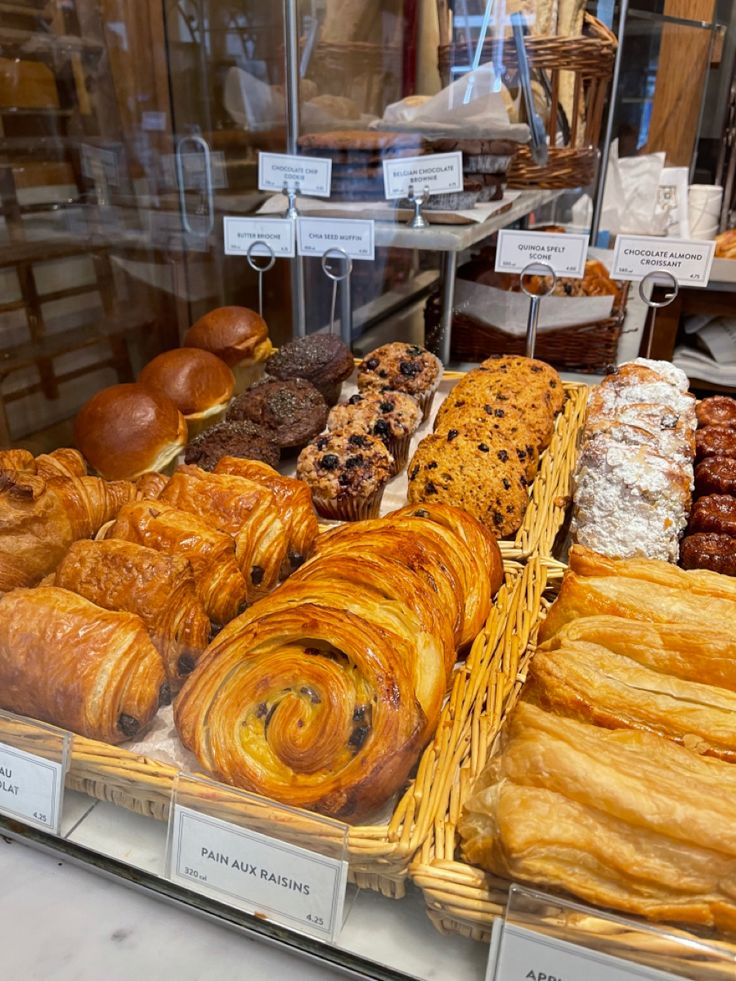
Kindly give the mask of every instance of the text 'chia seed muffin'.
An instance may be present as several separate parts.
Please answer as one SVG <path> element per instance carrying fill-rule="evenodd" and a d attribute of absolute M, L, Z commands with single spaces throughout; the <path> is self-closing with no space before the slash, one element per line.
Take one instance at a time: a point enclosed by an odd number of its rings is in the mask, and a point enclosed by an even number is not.
<path fill-rule="evenodd" d="M 380 437 L 394 458 L 396 474 L 405 466 L 412 436 L 420 425 L 422 414 L 416 399 L 406 393 L 393 391 L 377 392 L 366 390 L 354 395 L 346 402 L 332 408 L 328 417 L 327 428 L 333 431 L 368 434 Z"/>
<path fill-rule="evenodd" d="M 392 342 L 376 349 L 365 357 L 359 368 L 357 383 L 361 391 L 368 389 L 381 391 L 388 390 L 403 392 L 412 396 L 418 401 L 423 414 L 423 421 L 428 418 L 435 393 L 440 383 L 443 371 L 442 363 L 436 356 L 420 346 L 397 342 Z"/>
<path fill-rule="evenodd" d="M 199 466 L 203 470 L 212 471 L 221 458 L 227 456 L 264 462 L 273 468 L 277 467 L 280 457 L 279 447 L 271 435 L 249 421 L 233 422 L 223 421 L 202 432 L 188 443 L 185 449 L 185 463 Z"/>
<path fill-rule="evenodd" d="M 283 380 L 267 379 L 250 388 L 231 402 L 226 417 L 228 421 L 238 421 L 249 420 L 274 439 L 281 450 L 287 450 L 301 448 L 325 428 L 328 412 L 328 407 L 323 397 L 310 382 L 300 379 Z"/>
<path fill-rule="evenodd" d="M 297 465 L 297 477 L 310 487 L 316 511 L 324 517 L 339 520 L 361 520 L 378 516 L 384 489 L 393 472 L 394 465 L 392 456 L 379 438 L 361 434 L 329 433 L 318 437 L 301 451 Z"/>
<path fill-rule="evenodd" d="M 270 376 L 284 380 L 295 378 L 302 378 L 312 383 L 323 396 L 329 406 L 336 404 L 339 398 L 342 384 L 352 373 L 354 366 L 353 357 L 348 347 L 337 336 L 326 334 L 315 334 L 299 338 L 285 345 L 266 361 L 266 371 Z"/>

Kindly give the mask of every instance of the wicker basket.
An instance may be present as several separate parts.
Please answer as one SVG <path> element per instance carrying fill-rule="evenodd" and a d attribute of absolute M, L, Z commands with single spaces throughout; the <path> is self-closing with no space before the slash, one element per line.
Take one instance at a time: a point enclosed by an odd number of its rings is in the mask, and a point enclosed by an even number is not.
<path fill-rule="evenodd" d="M 508 172 L 508 185 L 513 188 L 565 188 L 586 186 L 594 181 L 608 84 L 613 71 L 617 46 L 616 36 L 596 18 L 586 14 L 583 36 L 573 37 L 530 36 L 525 39 L 525 46 L 531 71 L 544 71 L 550 83 L 551 101 L 547 131 L 549 142 L 548 162 L 543 165 L 534 163 L 528 146 L 522 146 L 515 156 Z M 560 95 L 560 72 L 574 73 L 572 118 L 569 122 L 570 138 L 566 146 L 559 145 L 557 120 Z M 461 49 L 459 45 L 453 44 L 439 48 L 439 69 L 445 85 L 449 83 L 452 68 Z M 501 61 L 498 38 L 485 41 L 481 62 Z M 505 39 L 503 49 L 503 63 L 509 69 L 514 70 L 517 64 L 514 46 Z"/>
<path fill-rule="evenodd" d="M 615 296 L 611 316 L 606 319 L 586 324 L 540 331 L 537 336 L 535 356 L 562 370 L 597 373 L 604 373 L 610 364 L 615 364 L 626 311 L 629 283 L 621 283 L 619 291 Z M 480 361 L 493 354 L 524 355 L 527 340 L 522 336 L 513 336 L 492 325 L 484 323 L 467 314 L 455 311 L 453 315 L 452 326 L 451 357 L 459 361 Z M 435 351 L 439 341 L 441 306 L 439 292 L 432 292 L 425 306 L 425 334 L 427 346 Z"/>

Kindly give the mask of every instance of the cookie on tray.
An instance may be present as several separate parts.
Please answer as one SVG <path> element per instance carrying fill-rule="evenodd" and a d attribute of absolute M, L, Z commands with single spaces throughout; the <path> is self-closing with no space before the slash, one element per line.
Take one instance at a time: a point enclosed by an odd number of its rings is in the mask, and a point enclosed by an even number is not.
<path fill-rule="evenodd" d="M 421 441 L 408 467 L 408 499 L 410 503 L 434 502 L 450 504 L 462 508 L 477 518 L 499 538 L 514 534 L 521 526 L 528 502 L 528 484 L 524 466 L 512 448 L 493 447 L 483 440 L 450 432 L 431 434 Z"/>
<path fill-rule="evenodd" d="M 494 432 L 502 433 L 521 442 L 529 442 L 539 450 L 544 449 L 550 442 L 554 428 L 554 414 L 542 399 L 527 396 L 523 390 L 510 391 L 508 386 L 496 384 L 488 377 L 478 382 L 471 379 L 456 386 L 443 403 L 436 416 L 435 429 L 464 428 L 477 425 L 482 421 Z"/>

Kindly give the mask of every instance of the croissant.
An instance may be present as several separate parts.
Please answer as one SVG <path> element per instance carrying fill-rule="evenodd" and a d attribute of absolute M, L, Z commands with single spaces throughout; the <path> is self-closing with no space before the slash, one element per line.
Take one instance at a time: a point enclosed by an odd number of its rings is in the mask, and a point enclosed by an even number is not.
<path fill-rule="evenodd" d="M 310 488 L 302 481 L 280 475 L 267 464 L 259 461 L 230 457 L 222 457 L 218 462 L 213 471 L 218 474 L 229 474 L 246 478 L 255 482 L 270 490 L 274 495 L 288 539 L 287 566 L 283 571 L 284 579 L 292 571 L 303 563 L 310 553 L 313 543 L 319 532 L 317 516 L 314 507 Z"/>
<path fill-rule="evenodd" d="M 732 819 L 736 800 L 736 768 L 720 760 L 706 759 L 650 732 L 611 731 L 547 713 L 523 700 L 512 713 L 502 735 L 502 752 L 491 759 L 466 806 L 459 827 L 467 860 L 501 876 L 570 891 L 584 900 L 654 919 L 667 919 L 734 930 L 736 926 L 736 827 Z"/>
<path fill-rule="evenodd" d="M 101 607 L 136 614 L 142 620 L 163 660 L 172 691 L 177 691 L 183 678 L 192 671 L 209 640 L 210 623 L 200 599 L 196 594 L 191 567 L 183 556 L 166 555 L 144 546 L 121 540 L 108 539 L 101 541 L 76 541 L 69 549 L 56 571 L 54 585 L 75 592 Z"/>
<path fill-rule="evenodd" d="M 198 515 L 215 527 L 232 535 L 235 540 L 237 560 L 247 584 L 249 602 L 270 591 L 279 580 L 281 568 L 286 556 L 287 541 L 274 496 L 269 490 L 252 481 L 237 476 L 208 473 L 195 466 L 187 465 L 178 468 L 161 494 L 159 499 L 183 510 Z"/>
<path fill-rule="evenodd" d="M 16 448 L 14 449 L 0 450 L 0 471 L 12 473 L 18 471 L 35 473 L 35 459 L 32 453 L 24 449 Z"/>
<path fill-rule="evenodd" d="M 116 744 L 140 734 L 150 722 L 167 693 L 165 668 L 140 619 L 132 614 L 105 611 L 76 594 L 54 587 L 39 587 L 35 589 L 18 589 L 0 598 L 0 704 L 2 708 L 57 725 L 91 738 Z"/>
<path fill-rule="evenodd" d="M 234 540 L 231 536 L 212 527 L 199 517 L 162 502 L 141 500 L 125 505 L 107 532 L 107 537 L 136 543 L 169 555 L 177 555 L 189 560 L 198 594 L 210 619 L 217 624 L 226 624 L 245 607 L 247 600 L 247 586 L 236 560 Z"/>
<path fill-rule="evenodd" d="M 393 644 L 380 629 L 344 610 L 330 610 L 310 604 L 264 615 L 250 624 L 235 620 L 213 641 L 196 671 L 188 678 L 174 707 L 175 721 L 183 742 L 212 774 L 230 783 L 292 805 L 304 807 L 345 820 L 358 821 L 371 813 L 404 783 L 414 761 L 426 723 L 407 670 Z"/>
<path fill-rule="evenodd" d="M 655 732 L 685 745 L 695 752 L 736 762 L 736 694 L 712 685 L 682 680 L 638 664 L 635 660 L 594 644 L 580 642 L 548 651 L 538 651 L 532 662 L 525 698 L 534 700 L 547 710 L 610 728 L 625 728 Z"/>
<path fill-rule="evenodd" d="M 157 499 L 167 484 L 169 479 L 166 475 L 152 471 L 142 474 L 135 480 L 135 500 L 150 500 Z"/>
<path fill-rule="evenodd" d="M 125 481 L 107 482 L 97 477 L 47 478 L 35 474 L 7 473 L 0 473 L 0 591 L 9 591 L 16 587 L 33 585 L 55 568 L 70 544 L 77 539 L 91 537 L 106 522 L 112 519 L 122 505 L 133 497 L 133 485 Z"/>
<path fill-rule="evenodd" d="M 28 450 L 18 449 L 0 451 L 0 471 L 12 473 L 17 472 L 29 474 L 36 474 L 43 477 L 65 477 L 70 478 L 88 475 L 86 464 L 82 456 L 77 450 L 69 448 L 60 448 L 48 454 L 42 454 L 35 458 Z"/>

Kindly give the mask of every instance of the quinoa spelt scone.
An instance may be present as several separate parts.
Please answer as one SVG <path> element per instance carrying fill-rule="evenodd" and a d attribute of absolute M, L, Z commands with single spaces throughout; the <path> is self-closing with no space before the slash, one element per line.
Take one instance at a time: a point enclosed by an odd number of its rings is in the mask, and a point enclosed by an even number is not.
<path fill-rule="evenodd" d="M 477 518 L 499 538 L 516 533 L 522 522 L 528 501 L 527 480 L 524 466 L 512 448 L 492 447 L 487 442 L 451 431 L 442 434 L 436 433 L 426 437 L 419 445 L 408 467 L 408 499 L 410 503 L 435 502 L 451 504 L 462 508 Z"/>
<path fill-rule="evenodd" d="M 315 438 L 300 453 L 297 465 L 297 478 L 305 482 L 310 488 L 316 510 L 324 517 L 340 520 L 361 520 L 378 516 L 381 501 L 386 484 L 393 473 L 393 458 L 380 438 L 362 434 L 338 433 L 324 434 Z"/>
<path fill-rule="evenodd" d="M 550 365 L 537 359 L 520 356 L 495 356 L 483 361 L 471 375 L 480 375 L 497 374 L 505 378 L 507 384 L 529 393 L 535 400 L 540 398 L 555 414 L 560 411 L 564 403 L 564 390 L 560 376 Z"/>
<path fill-rule="evenodd" d="M 428 418 L 434 396 L 442 378 L 443 366 L 439 359 L 421 346 L 397 342 L 392 342 L 376 349 L 366 356 L 359 367 L 357 381 L 359 390 L 400 391 L 413 396 L 418 402 L 422 411 L 424 421 Z"/>
<path fill-rule="evenodd" d="M 329 430 L 373 435 L 382 439 L 395 461 L 396 473 L 406 465 L 411 438 L 420 425 L 422 414 L 416 399 L 406 393 L 393 391 L 377 392 L 366 390 L 353 395 L 347 402 L 333 407 L 328 417 L 327 426 Z"/>

